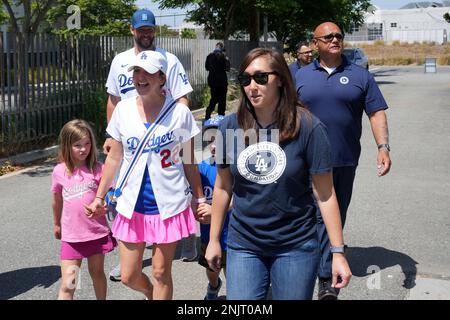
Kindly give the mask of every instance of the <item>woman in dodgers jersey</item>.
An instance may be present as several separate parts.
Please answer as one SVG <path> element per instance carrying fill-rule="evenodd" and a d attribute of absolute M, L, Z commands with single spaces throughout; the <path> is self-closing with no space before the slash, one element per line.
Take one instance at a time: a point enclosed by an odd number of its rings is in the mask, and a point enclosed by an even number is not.
<path fill-rule="evenodd" d="M 197 167 L 193 160 L 193 137 L 200 132 L 190 111 L 184 104 L 175 103 L 171 97 L 165 97 L 161 90 L 166 80 L 167 61 L 163 55 L 154 51 L 142 51 L 130 65 L 138 96 L 120 101 L 114 111 L 106 132 L 115 140 L 105 162 L 104 174 L 97 193 L 98 198 L 104 197 L 120 166 L 119 182 L 126 171 L 141 138 L 160 113 L 165 115 L 150 137 L 143 152 L 131 173 L 117 201 L 118 214 L 112 226 L 113 235 L 119 240 L 121 274 L 122 282 L 131 288 L 140 291 L 149 299 L 171 299 L 173 295 L 173 287 L 171 269 L 177 241 L 196 233 L 196 221 L 190 207 L 189 186 L 191 185 L 195 203 L 204 201 L 200 177 Z M 150 280 L 142 271 L 142 260 L 146 243 L 153 243 L 152 262 L 153 286 Z M 87 210 L 86 214 L 94 216 L 104 212 L 104 200 L 96 199 Z M 183 149 L 183 156 L 179 155 Z"/>
<path fill-rule="evenodd" d="M 231 197 L 233 197 L 233 208 L 228 227 L 227 252 L 227 299 L 266 299 L 271 284 L 273 299 L 312 299 L 319 260 L 319 251 L 316 227 L 316 209 L 310 181 L 328 231 L 332 246 L 343 247 L 343 237 L 338 206 L 333 188 L 330 158 L 330 148 L 324 126 L 298 102 L 291 75 L 282 54 L 272 49 L 258 48 L 249 52 L 241 63 L 238 78 L 241 89 L 241 98 L 237 113 L 227 116 L 219 127 L 223 141 L 217 145 L 216 156 L 217 174 L 213 196 L 210 237 L 205 257 L 213 270 L 220 271 L 221 257 L 220 232 Z M 345 255 L 339 252 L 333 260 L 333 284 L 339 289 L 347 285 L 351 274 Z"/>

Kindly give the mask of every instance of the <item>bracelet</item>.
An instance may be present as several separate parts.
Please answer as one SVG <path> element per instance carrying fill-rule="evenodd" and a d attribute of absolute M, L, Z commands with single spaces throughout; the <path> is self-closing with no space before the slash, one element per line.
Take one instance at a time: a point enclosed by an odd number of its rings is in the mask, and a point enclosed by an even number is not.
<path fill-rule="evenodd" d="M 106 199 L 99 196 L 94 197 L 97 199 L 101 199 L 103 201 Z"/>
<path fill-rule="evenodd" d="M 388 151 L 390 152 L 390 146 L 387 142 L 386 144 L 381 144 L 377 145 L 378 149 L 384 148 Z"/>
<path fill-rule="evenodd" d="M 206 197 L 197 198 L 193 197 L 193 202 L 197 204 L 206 203 L 207 200 Z"/>
<path fill-rule="evenodd" d="M 345 245 L 335 246 L 331 246 L 330 244 L 330 252 L 333 253 L 340 253 L 345 254 L 345 253 L 347 249 L 347 245 L 343 244 Z"/>

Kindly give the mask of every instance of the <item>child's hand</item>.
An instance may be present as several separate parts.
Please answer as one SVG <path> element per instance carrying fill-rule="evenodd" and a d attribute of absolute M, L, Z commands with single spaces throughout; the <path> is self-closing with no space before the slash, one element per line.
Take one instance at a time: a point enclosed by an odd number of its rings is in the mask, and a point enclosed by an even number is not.
<path fill-rule="evenodd" d="M 61 226 L 59 225 L 54 225 L 54 235 L 56 239 L 61 240 Z"/>
<path fill-rule="evenodd" d="M 211 205 L 210 205 L 206 203 L 201 203 L 203 204 L 199 204 L 197 212 L 198 214 L 198 221 L 203 224 L 210 224 L 211 222 Z"/>
<path fill-rule="evenodd" d="M 97 198 L 89 205 L 84 205 L 85 211 L 86 216 L 89 218 L 94 218 L 105 214 L 106 212 L 105 207 L 103 202 L 105 202 L 102 200 Z"/>
<path fill-rule="evenodd" d="M 191 209 L 193 213 L 196 220 L 199 221 L 198 210 L 198 204 L 196 202 L 192 201 L 191 202 Z"/>

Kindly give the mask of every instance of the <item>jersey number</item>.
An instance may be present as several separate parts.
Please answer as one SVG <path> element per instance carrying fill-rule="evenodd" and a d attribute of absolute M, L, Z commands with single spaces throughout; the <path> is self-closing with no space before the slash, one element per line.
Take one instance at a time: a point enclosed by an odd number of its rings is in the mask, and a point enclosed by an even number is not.
<path fill-rule="evenodd" d="M 162 157 L 161 164 L 162 168 L 166 168 L 171 166 L 173 165 L 171 161 L 169 160 L 171 153 L 169 149 L 166 149 L 162 151 L 161 150 L 160 154 L 163 158 Z"/>
<path fill-rule="evenodd" d="M 178 145 L 172 150 L 172 151 L 168 149 L 165 149 L 160 152 L 160 156 L 162 156 L 161 163 L 161 167 L 164 168 L 162 169 L 167 168 L 179 162 L 178 154 L 180 149 Z M 169 159 L 172 158 L 172 161 Z"/>

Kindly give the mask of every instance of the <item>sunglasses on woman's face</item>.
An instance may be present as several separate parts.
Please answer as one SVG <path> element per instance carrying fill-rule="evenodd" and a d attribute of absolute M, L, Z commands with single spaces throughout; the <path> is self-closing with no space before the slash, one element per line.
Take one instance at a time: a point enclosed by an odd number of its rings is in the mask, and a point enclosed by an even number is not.
<path fill-rule="evenodd" d="M 272 72 L 256 72 L 255 74 L 251 75 L 245 72 L 241 73 L 237 78 L 238 81 L 241 86 L 246 87 L 246 86 L 250 85 L 252 77 L 256 83 L 260 85 L 264 85 L 267 84 L 268 80 L 270 74 L 278 74 L 278 73 L 274 71 Z"/>

